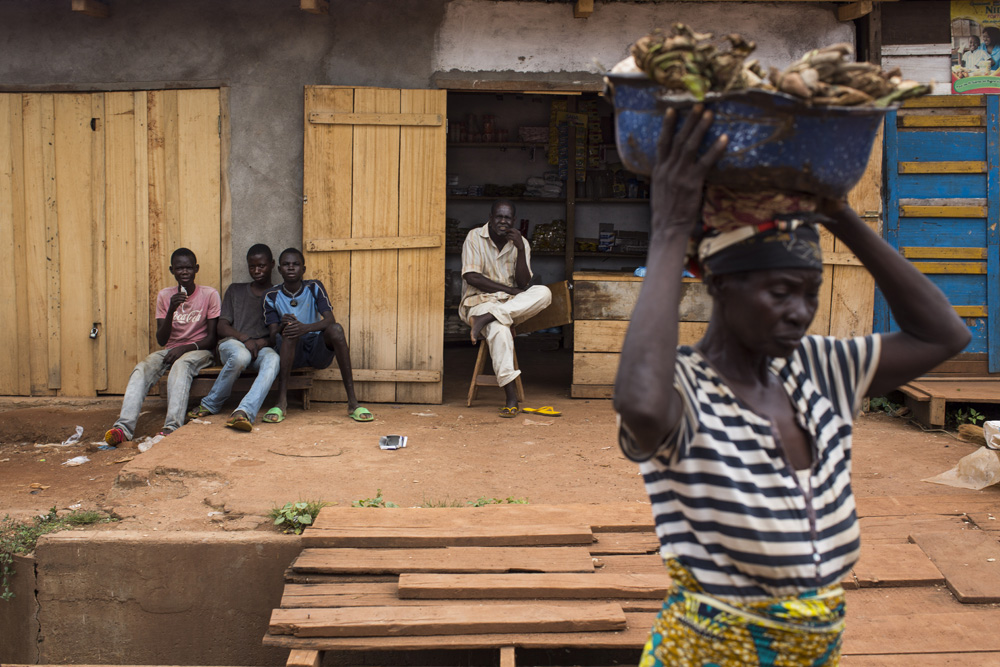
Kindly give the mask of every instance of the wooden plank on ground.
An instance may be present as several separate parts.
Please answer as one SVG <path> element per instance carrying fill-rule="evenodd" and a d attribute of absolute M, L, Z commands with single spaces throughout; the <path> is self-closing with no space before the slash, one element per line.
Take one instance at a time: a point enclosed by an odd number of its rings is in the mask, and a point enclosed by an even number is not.
<path fill-rule="evenodd" d="M 437 527 L 428 528 L 399 526 L 389 527 L 374 526 L 354 527 L 311 528 L 302 537 L 302 545 L 313 547 L 373 547 L 378 548 L 472 546 L 521 546 L 592 545 L 594 538 L 589 526 L 583 525 L 498 525 L 470 523 L 466 525 L 449 528 Z"/>
<path fill-rule="evenodd" d="M 950 530 L 963 530 L 971 528 L 961 515 L 944 515 L 930 514 L 928 515 L 889 516 L 867 516 L 859 519 L 862 541 L 862 545 L 869 544 L 909 544 L 909 536 L 913 531 L 926 532 L 932 532 Z"/>
<path fill-rule="evenodd" d="M 91 94 L 57 94 L 54 99 L 55 117 L 55 148 L 56 204 L 58 212 L 58 233 L 60 248 L 73 250 L 61 253 L 59 276 L 61 302 L 59 326 L 61 330 L 61 353 L 58 361 L 61 377 L 60 396 L 93 396 L 95 383 L 93 357 L 94 342 L 88 337 L 92 325 L 94 295 L 93 278 L 93 257 L 90 251 L 93 226 L 92 191 L 94 180 L 92 165 Z"/>
<path fill-rule="evenodd" d="M 856 498 L 858 517 L 929 515 L 946 515 L 959 516 L 977 511 L 1000 511 L 1000 500 L 966 491 L 952 494 L 943 494 L 912 496 L 873 496 Z"/>
<path fill-rule="evenodd" d="M 355 368 L 382 369 L 396 368 L 398 329 L 397 317 L 399 292 L 396 277 L 399 271 L 398 250 L 351 252 L 351 307 L 350 328 L 351 361 Z M 399 235 L 400 127 L 387 125 L 363 125 L 354 127 L 353 188 L 353 210 L 351 237 L 383 237 Z M 354 91 L 354 113 L 398 113 L 400 109 L 400 90 L 359 88 Z M 396 388 L 394 384 L 370 382 L 355 382 L 356 393 L 360 401 L 391 402 L 396 400 Z"/>
<path fill-rule="evenodd" d="M 303 186 L 303 240 L 308 249 L 308 241 L 315 239 L 342 239 L 351 237 L 353 173 L 353 155 L 352 140 L 354 128 L 348 125 L 321 125 L 308 123 L 308 114 L 315 109 L 353 112 L 354 89 L 316 86 L 306 86 L 305 91 L 304 163 Z M 350 344 L 351 329 L 350 316 L 351 256 L 346 253 L 313 253 L 306 249 L 305 256 L 308 277 L 320 280 L 325 286 L 330 297 L 335 318 L 341 324 Z M 344 401 L 346 396 L 341 382 L 320 382 L 315 390 L 328 395 L 329 400 Z"/>
<path fill-rule="evenodd" d="M 915 587 L 889 590 L 870 588 L 847 592 L 848 620 L 844 637 L 843 653 L 847 655 L 918 654 L 975 651 L 1000 651 L 1000 633 L 995 632 L 1000 620 L 1000 609 L 993 606 L 961 604 L 943 587 Z"/>
<path fill-rule="evenodd" d="M 991 603 L 1000 602 L 1000 543 L 996 534 L 982 531 L 915 533 L 910 537 L 927 555 L 944 575 L 948 587 L 962 603 Z"/>
<path fill-rule="evenodd" d="M 314 650 L 296 650 L 292 649 L 286 662 L 286 667 L 320 667 L 322 663 L 322 652 Z"/>
<path fill-rule="evenodd" d="M 659 541 L 654 532 L 644 532 L 614 533 L 598 533 L 596 542 L 590 548 L 591 555 L 621 555 L 658 553 L 659 547 Z"/>
<path fill-rule="evenodd" d="M 321 509 L 312 528 L 334 528 L 354 526 L 389 527 L 399 526 L 414 527 L 457 527 L 482 523 L 516 525 L 578 525 L 582 522 L 588 522 L 593 533 L 652 532 L 654 527 L 650 504 L 646 503 L 617 503 L 595 504 L 576 503 L 563 505 L 491 505 L 480 507 L 404 508 L 363 508 L 330 506 Z"/>
<path fill-rule="evenodd" d="M 431 383 L 408 381 L 405 376 L 397 379 L 394 389 L 396 400 L 404 402 L 439 403 L 443 400 L 440 373 L 443 369 L 443 283 L 438 277 L 443 274 L 445 258 L 443 239 L 445 215 L 445 129 L 443 125 L 423 127 L 415 126 L 404 120 L 399 131 L 398 231 L 388 237 L 372 240 L 374 249 L 380 243 L 388 247 L 409 250 L 398 252 L 396 356 L 391 367 L 404 372 L 429 372 L 437 374 Z M 445 113 L 446 96 L 444 91 L 405 90 L 400 93 L 400 110 L 407 118 L 426 112 Z M 364 381 L 365 377 L 356 375 L 355 380 Z M 345 240 L 353 243 L 362 239 Z"/>
<path fill-rule="evenodd" d="M 853 569 L 854 575 L 860 587 L 883 587 L 926 586 L 944 583 L 944 577 L 922 550 L 916 544 L 898 544 L 868 543 L 862 542 L 860 559 Z"/>
<path fill-rule="evenodd" d="M 642 612 L 638 613 L 625 613 L 627 628 L 619 631 L 577 633 L 541 632 L 512 634 L 500 633 L 473 635 L 397 636 L 373 638 L 355 637 L 333 638 L 302 638 L 285 635 L 265 634 L 263 645 L 288 648 L 361 651 L 368 650 L 394 650 L 495 648 L 499 646 L 515 646 L 523 648 L 555 648 L 578 647 L 594 649 L 638 649 L 645 643 L 657 613 Z"/>
<path fill-rule="evenodd" d="M 383 606 L 398 602 L 397 592 L 398 586 L 395 581 L 379 582 L 345 582 L 310 584 L 286 583 L 284 588 L 280 606 L 286 608 L 334 607 L 346 606 Z"/>
<path fill-rule="evenodd" d="M 646 574 L 659 575 L 666 571 L 662 558 L 657 554 L 641 554 L 637 555 L 611 555 L 594 557 L 595 571 L 608 574 Z"/>
<path fill-rule="evenodd" d="M 995 532 L 1000 531 L 1000 511 L 995 512 L 978 512 L 970 513 L 968 517 L 981 531 Z"/>
<path fill-rule="evenodd" d="M 272 611 L 268 632 L 275 634 L 292 634 L 298 637 L 377 637 L 531 632 L 593 632 L 623 630 L 628 622 L 620 605 L 606 602 L 583 602 L 573 605 L 502 603 L 495 602 L 490 604 L 463 604 L 416 606 L 360 607 L 341 609 L 276 609 Z"/>
<path fill-rule="evenodd" d="M 662 566 L 658 574 L 615 574 L 599 572 L 580 574 L 548 573 L 472 574 L 439 574 L 409 573 L 400 575 L 398 585 L 398 598 L 403 599 L 564 599 L 613 598 L 662 599 L 670 585 L 671 578 Z"/>
<path fill-rule="evenodd" d="M 587 549 L 582 547 L 449 547 L 434 549 L 395 549 L 305 548 L 292 564 L 291 569 L 299 573 L 363 574 L 399 574 L 405 572 L 448 572 L 461 573 L 492 572 L 593 572 L 593 561 Z"/>

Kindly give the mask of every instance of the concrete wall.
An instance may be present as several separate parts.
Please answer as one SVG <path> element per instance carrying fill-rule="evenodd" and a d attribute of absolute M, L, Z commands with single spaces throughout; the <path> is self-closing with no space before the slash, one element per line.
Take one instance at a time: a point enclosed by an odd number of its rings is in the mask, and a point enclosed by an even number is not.
<path fill-rule="evenodd" d="M 283 587 L 283 572 L 302 548 L 298 537 L 261 532 L 225 533 L 157 533 L 85 531 L 56 533 L 40 539 L 36 552 L 38 623 L 38 663 L 60 664 L 284 665 L 288 651 L 260 646 L 272 609 L 278 605 Z M 0 663 L 17 659 L 0 655 Z"/>
<path fill-rule="evenodd" d="M 231 166 L 234 278 L 242 278 L 242 258 L 252 242 L 266 241 L 276 249 L 301 244 L 302 143 L 303 85 L 330 84 L 430 88 L 435 71 L 559 73 L 595 71 L 594 59 L 609 67 L 624 55 L 629 44 L 650 29 L 680 20 L 719 33 L 738 31 L 757 41 L 765 62 L 784 65 L 809 48 L 834 41 L 853 41 L 853 25 L 837 23 L 831 5 L 790 3 L 596 3 L 595 13 L 588 20 L 572 19 L 572 5 L 560 3 L 453 0 L 331 0 L 329 17 L 301 12 L 297 0 L 113 0 L 110 19 L 98 19 L 69 11 L 69 2 L 31 2 L 0 0 L 0 86 L 4 89 L 116 89 L 225 85 L 231 87 Z"/>
<path fill-rule="evenodd" d="M 9 583 L 13 598 L 7 601 L 0 600 L 0 664 L 7 664 L 15 662 L 36 663 L 38 655 L 37 639 L 38 635 L 37 611 L 38 607 L 35 597 L 35 558 L 15 555 L 13 566 L 15 573 Z"/>

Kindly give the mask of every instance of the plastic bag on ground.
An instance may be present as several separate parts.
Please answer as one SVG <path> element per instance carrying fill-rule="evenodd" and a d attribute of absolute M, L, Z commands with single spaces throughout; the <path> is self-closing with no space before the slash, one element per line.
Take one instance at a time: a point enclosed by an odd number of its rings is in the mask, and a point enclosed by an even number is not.
<path fill-rule="evenodd" d="M 82 436 L 84 431 L 84 427 L 77 425 L 75 431 L 75 433 L 67 438 L 67 439 L 60 444 L 63 446 L 67 446 L 75 444 L 79 441 Z"/>
<path fill-rule="evenodd" d="M 1000 451 L 994 450 L 987 447 L 980 447 L 977 451 L 962 458 L 954 468 L 934 477 L 928 478 L 923 481 L 961 488 L 980 490 L 1000 482 Z M 987 443 L 991 442 L 991 436 L 987 435 Z"/>

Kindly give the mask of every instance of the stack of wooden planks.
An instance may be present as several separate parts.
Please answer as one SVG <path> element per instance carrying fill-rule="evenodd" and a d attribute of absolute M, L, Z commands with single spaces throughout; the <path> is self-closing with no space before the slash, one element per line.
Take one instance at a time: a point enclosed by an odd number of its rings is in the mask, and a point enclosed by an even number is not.
<path fill-rule="evenodd" d="M 320 665 L 324 651 L 368 652 L 488 649 L 497 651 L 501 667 L 530 663 L 531 649 L 575 649 L 579 651 L 625 651 L 637 659 L 670 583 L 658 554 L 649 505 L 633 503 L 616 505 L 508 505 L 477 508 L 325 508 L 303 537 L 304 549 L 288 569 L 281 607 L 273 611 L 264 645 L 291 648 L 288 665 Z M 863 546 L 860 562 L 843 580 L 849 610 L 842 665 L 994 665 L 1000 657 L 1000 537 L 1000 498 L 971 492 L 902 497 L 858 497 Z"/>

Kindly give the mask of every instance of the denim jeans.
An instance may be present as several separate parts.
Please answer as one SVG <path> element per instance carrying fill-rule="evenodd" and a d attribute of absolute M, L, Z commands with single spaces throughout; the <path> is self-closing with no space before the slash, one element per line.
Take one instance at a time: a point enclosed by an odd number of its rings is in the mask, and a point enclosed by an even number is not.
<path fill-rule="evenodd" d="M 249 392 L 244 396 L 237 409 L 244 412 L 250 421 L 254 422 L 257 414 L 280 368 L 280 357 L 273 348 L 266 347 L 258 351 L 256 358 L 251 361 L 251 354 L 244 344 L 235 339 L 229 339 L 219 345 L 219 354 L 223 364 L 223 368 L 209 394 L 200 402 L 203 407 L 213 413 L 218 413 L 230 395 L 234 382 L 247 367 L 256 371 L 257 375 Z"/>
<path fill-rule="evenodd" d="M 191 382 L 201 369 L 210 365 L 212 361 L 212 353 L 207 350 L 197 350 L 185 353 L 169 367 L 167 390 L 168 405 L 164 427 L 164 431 L 173 431 L 183 425 L 188 401 Z M 124 397 L 120 415 L 114 426 L 123 430 L 128 440 L 132 439 L 143 401 L 152 387 L 168 369 L 163 362 L 168 350 L 163 349 L 152 353 L 136 365 L 130 376 Z"/>

